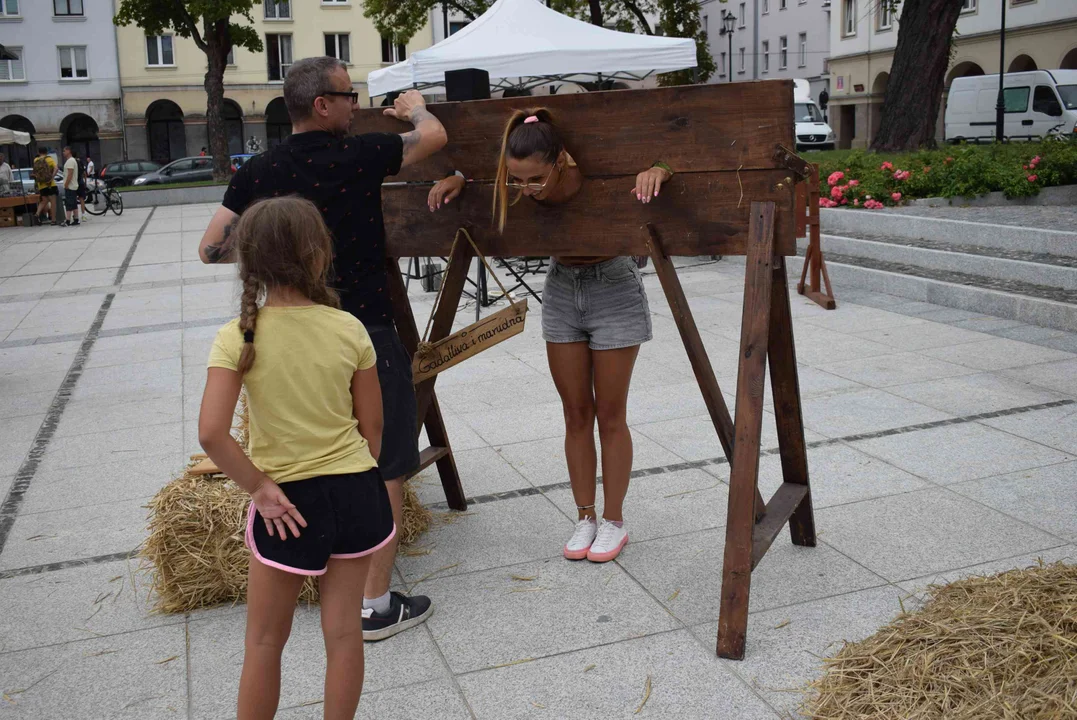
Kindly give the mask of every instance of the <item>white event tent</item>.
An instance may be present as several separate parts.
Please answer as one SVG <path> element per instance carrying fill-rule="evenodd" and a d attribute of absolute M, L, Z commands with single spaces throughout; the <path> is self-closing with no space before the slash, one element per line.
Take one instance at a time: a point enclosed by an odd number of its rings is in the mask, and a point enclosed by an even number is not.
<path fill-rule="evenodd" d="M 614 31 L 577 20 L 549 8 L 537 0 L 497 0 L 485 13 L 462 29 L 434 46 L 414 53 L 406 61 L 369 73 L 368 84 L 369 97 L 414 87 L 422 89 L 442 85 L 446 71 L 470 68 L 486 70 L 492 81 L 507 78 L 556 79 L 570 81 L 575 77 L 601 75 L 609 79 L 628 78 L 639 79 L 653 72 L 670 72 L 696 66 L 696 45 L 694 39 L 650 36 Z"/>

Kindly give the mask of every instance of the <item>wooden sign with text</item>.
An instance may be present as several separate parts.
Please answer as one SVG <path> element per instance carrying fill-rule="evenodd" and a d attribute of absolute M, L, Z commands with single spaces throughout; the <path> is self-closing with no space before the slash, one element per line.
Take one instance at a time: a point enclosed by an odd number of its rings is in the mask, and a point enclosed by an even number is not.
<path fill-rule="evenodd" d="M 523 299 L 439 341 L 424 350 L 420 349 L 415 355 L 413 362 L 413 383 L 418 384 L 449 368 L 453 367 L 464 360 L 519 334 L 524 330 L 527 308 L 527 300 Z"/>

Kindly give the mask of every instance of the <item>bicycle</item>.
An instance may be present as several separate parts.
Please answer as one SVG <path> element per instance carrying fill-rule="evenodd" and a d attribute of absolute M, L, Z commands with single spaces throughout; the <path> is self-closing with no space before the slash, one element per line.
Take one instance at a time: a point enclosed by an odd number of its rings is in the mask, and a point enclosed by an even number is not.
<path fill-rule="evenodd" d="M 92 215 L 98 216 L 105 214 L 110 208 L 117 217 L 123 213 L 123 203 L 121 195 L 113 183 L 107 181 L 103 191 L 99 186 L 99 181 L 95 181 L 92 189 L 88 189 L 86 200 L 86 211 Z"/>

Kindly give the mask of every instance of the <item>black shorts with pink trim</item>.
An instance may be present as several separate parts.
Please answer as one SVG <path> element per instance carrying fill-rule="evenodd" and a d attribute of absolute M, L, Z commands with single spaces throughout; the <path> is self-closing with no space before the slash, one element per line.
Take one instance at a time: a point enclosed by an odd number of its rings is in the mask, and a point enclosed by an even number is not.
<path fill-rule="evenodd" d="M 286 539 L 269 535 L 263 520 L 252 503 L 248 512 L 246 543 L 257 559 L 264 564 L 287 572 L 305 575 L 325 574 L 329 558 L 349 559 L 369 555 L 387 544 L 396 533 L 389 498 L 379 470 L 375 468 L 365 472 L 323 476 L 283 483 L 279 486 L 307 522 L 307 528 L 300 528 L 300 537 L 294 537 L 289 529 Z"/>

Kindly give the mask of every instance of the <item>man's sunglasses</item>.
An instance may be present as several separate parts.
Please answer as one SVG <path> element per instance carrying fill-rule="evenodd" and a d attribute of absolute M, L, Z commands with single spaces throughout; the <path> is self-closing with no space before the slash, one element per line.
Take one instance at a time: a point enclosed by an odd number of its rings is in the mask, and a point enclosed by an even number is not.
<path fill-rule="evenodd" d="M 347 97 L 351 99 L 352 104 L 358 104 L 359 100 L 359 92 L 354 92 L 332 91 L 328 91 L 321 94 L 324 96 L 332 96 Z"/>

